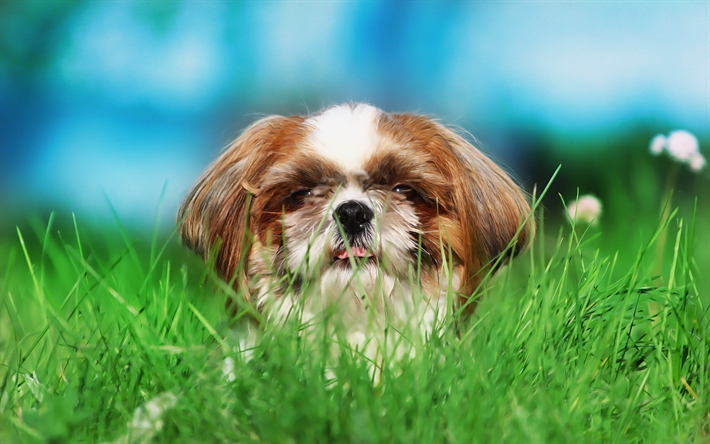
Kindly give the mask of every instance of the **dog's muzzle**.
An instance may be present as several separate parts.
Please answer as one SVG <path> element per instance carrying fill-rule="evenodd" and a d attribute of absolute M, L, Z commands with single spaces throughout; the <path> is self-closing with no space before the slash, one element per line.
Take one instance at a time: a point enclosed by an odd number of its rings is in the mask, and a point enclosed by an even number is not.
<path fill-rule="evenodd" d="M 365 205 L 358 201 L 354 200 L 349 200 L 339 205 L 334 212 L 333 216 L 341 225 L 345 234 L 350 238 L 356 238 L 367 230 L 374 216 L 374 212 Z"/>
<path fill-rule="evenodd" d="M 340 204 L 335 210 L 332 217 L 338 222 L 342 228 L 342 233 L 338 232 L 336 241 L 339 245 L 335 248 L 333 258 L 337 261 L 347 259 L 351 253 L 353 257 L 364 258 L 374 257 L 370 243 L 372 240 L 372 222 L 374 218 L 374 212 L 366 205 L 356 200 L 350 200 Z M 350 248 L 350 254 L 347 250 L 343 238 L 347 239 L 347 242 Z M 345 260 L 344 263 L 349 262 Z"/>

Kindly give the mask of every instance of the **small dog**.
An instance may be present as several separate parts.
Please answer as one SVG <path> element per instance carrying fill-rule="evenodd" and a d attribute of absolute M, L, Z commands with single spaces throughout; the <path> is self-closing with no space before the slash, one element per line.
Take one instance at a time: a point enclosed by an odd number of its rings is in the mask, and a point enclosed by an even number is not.
<path fill-rule="evenodd" d="M 298 313 L 302 321 L 309 321 L 328 311 L 338 313 L 350 344 L 364 349 L 389 324 L 398 332 L 408 328 L 419 332 L 423 340 L 450 311 L 467 303 L 470 312 L 476 304 L 468 299 L 484 276 L 525 246 L 535 231 L 526 195 L 505 172 L 453 130 L 428 117 L 411 114 L 389 114 L 365 103 L 330 107 L 309 116 L 266 117 L 249 126 L 203 174 L 186 197 L 178 213 L 179 233 L 184 242 L 207 260 L 214 253 L 217 271 L 268 319 L 283 319 Z"/>

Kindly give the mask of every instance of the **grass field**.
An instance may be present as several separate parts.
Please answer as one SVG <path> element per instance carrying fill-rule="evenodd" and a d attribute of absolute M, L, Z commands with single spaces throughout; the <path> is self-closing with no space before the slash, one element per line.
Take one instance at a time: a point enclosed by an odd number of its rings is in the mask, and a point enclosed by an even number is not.
<path fill-rule="evenodd" d="M 294 326 L 268 330 L 249 361 L 231 351 L 228 345 L 229 321 L 223 309 L 227 291 L 199 260 L 180 247 L 173 236 L 127 231 L 118 224 L 108 228 L 85 226 L 67 213 L 33 220 L 14 232 L 2 233 L 0 295 L 0 442 L 533 442 L 710 442 L 710 290 L 709 211 L 704 190 L 698 199 L 688 194 L 664 222 L 657 213 L 636 213 L 620 198 L 608 204 L 600 227 L 570 227 L 562 217 L 542 214 L 537 238 L 529 251 L 512 262 L 479 295 L 483 299 L 475 316 L 450 327 L 417 351 L 416 356 L 384 367 L 380 380 L 374 383 L 367 362 L 345 349 L 333 363 L 319 345 L 299 339 Z M 224 380 L 224 357 L 233 357 L 235 380 Z"/>

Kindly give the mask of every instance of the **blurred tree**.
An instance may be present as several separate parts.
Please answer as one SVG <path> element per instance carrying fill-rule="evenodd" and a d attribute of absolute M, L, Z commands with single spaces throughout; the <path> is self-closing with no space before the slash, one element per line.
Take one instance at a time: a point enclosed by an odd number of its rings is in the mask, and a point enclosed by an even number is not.
<path fill-rule="evenodd" d="M 29 84 L 34 77 L 40 76 L 52 65 L 61 47 L 65 44 L 70 34 L 68 29 L 72 21 L 87 3 L 83 0 L 72 0 L 45 2 L 12 0 L 0 2 L 0 65 L 4 75 L 23 80 L 24 85 Z"/>
<path fill-rule="evenodd" d="M 33 87 L 32 83 L 42 77 L 47 71 L 52 69 L 61 53 L 72 37 L 71 28 L 86 9 L 96 7 L 94 3 L 83 0 L 36 1 L 14 0 L 3 0 L 0 4 L 0 68 L 4 77 L 21 80 L 21 85 L 13 84 L 13 86 Z M 182 1 L 162 1 L 160 2 L 137 2 L 132 5 L 132 9 L 137 17 L 149 24 L 154 32 L 163 34 L 167 32 L 173 19 L 181 7 Z"/>

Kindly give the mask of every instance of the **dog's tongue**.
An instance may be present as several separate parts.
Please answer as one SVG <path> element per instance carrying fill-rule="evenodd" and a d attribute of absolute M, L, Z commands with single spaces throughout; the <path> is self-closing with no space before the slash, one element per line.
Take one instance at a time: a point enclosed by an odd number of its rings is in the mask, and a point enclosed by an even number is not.
<path fill-rule="evenodd" d="M 351 249 L 353 257 L 360 257 L 360 258 L 368 256 L 372 256 L 372 253 L 368 253 L 366 248 L 360 247 L 352 247 Z M 336 257 L 339 259 L 347 259 L 349 256 L 348 251 L 344 249 L 337 253 Z"/>

